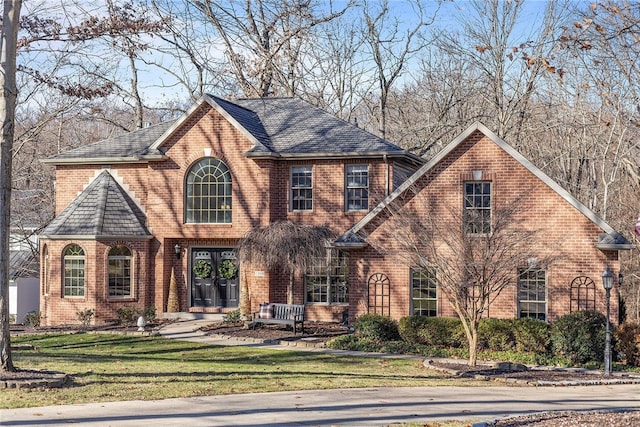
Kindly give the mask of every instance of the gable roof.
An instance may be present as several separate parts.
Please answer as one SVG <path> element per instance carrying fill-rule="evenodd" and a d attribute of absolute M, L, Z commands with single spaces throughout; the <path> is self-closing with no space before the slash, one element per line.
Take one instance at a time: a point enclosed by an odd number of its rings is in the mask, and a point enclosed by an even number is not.
<path fill-rule="evenodd" d="M 567 202 L 603 230 L 596 247 L 602 250 L 624 250 L 633 249 L 635 246 L 587 207 L 563 188 L 516 150 L 481 123 L 476 122 L 463 132 L 419 169 L 409 178 L 335 242 L 336 246 L 347 248 L 351 247 L 356 248 L 365 246 L 366 243 L 358 234 L 363 228 L 377 217 L 386 207 L 392 203 L 403 193 L 409 189 L 423 176 L 427 173 L 477 130 L 483 134 L 548 186 Z"/>
<path fill-rule="evenodd" d="M 103 171 L 40 233 L 41 238 L 60 239 L 92 239 L 96 238 L 138 240 L 152 238 L 151 234 L 145 225 L 146 217 L 140 208 L 127 192 L 119 185 L 108 170 Z"/>
<path fill-rule="evenodd" d="M 210 95 L 205 95 L 177 120 L 145 128 L 79 148 L 45 159 L 43 163 L 58 164 L 97 164 L 156 161 L 165 159 L 162 146 L 198 109 L 205 105 L 212 107 L 242 133 L 254 146 L 246 152 L 247 157 L 258 158 L 270 157 L 293 158 L 379 157 L 384 156 L 401 158 L 411 163 L 420 165 L 424 163 L 423 159 L 393 144 L 306 102 L 296 98 L 259 98 L 230 101 Z"/>

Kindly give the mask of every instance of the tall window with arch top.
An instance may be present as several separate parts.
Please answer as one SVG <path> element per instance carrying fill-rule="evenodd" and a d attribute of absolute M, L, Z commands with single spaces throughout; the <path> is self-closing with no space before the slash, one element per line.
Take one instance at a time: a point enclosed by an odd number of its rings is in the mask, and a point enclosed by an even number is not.
<path fill-rule="evenodd" d="M 131 279 L 132 265 L 132 251 L 125 245 L 120 244 L 111 248 L 108 255 L 108 297 L 132 297 Z"/>
<path fill-rule="evenodd" d="M 223 162 L 215 158 L 207 157 L 196 162 L 188 171 L 186 180 L 185 203 L 185 223 L 231 223 L 232 215 L 232 181 L 229 169 Z"/>
<path fill-rule="evenodd" d="M 77 244 L 72 244 L 65 247 L 63 258 L 64 275 L 63 280 L 63 297 L 85 297 L 85 254 L 83 249 Z"/>

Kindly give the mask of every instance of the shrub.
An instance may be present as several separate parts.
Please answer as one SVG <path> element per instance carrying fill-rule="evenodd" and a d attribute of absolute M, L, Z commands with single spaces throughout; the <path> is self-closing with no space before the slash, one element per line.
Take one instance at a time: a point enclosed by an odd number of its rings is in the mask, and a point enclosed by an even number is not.
<path fill-rule="evenodd" d="M 235 323 L 240 321 L 241 319 L 241 315 L 240 310 L 235 310 L 230 312 L 229 312 L 223 316 L 223 323 Z"/>
<path fill-rule="evenodd" d="M 411 343 L 420 343 L 419 336 L 419 331 L 424 328 L 429 318 L 422 316 L 407 316 L 400 319 L 398 329 L 400 336 L 404 341 Z"/>
<path fill-rule="evenodd" d="M 76 315 L 79 321 L 83 327 L 86 327 L 90 325 L 93 318 L 95 314 L 95 310 L 86 308 L 86 309 L 76 312 Z"/>
<path fill-rule="evenodd" d="M 593 361 L 602 362 L 604 353 L 605 329 L 606 319 L 604 315 L 598 312 L 592 311 L 581 311 L 567 314 L 559 318 L 551 327 L 551 339 L 554 353 L 566 357 L 574 364 L 583 364 Z"/>
<path fill-rule="evenodd" d="M 478 341 L 480 350 L 484 348 L 494 351 L 512 351 L 515 347 L 515 339 L 513 333 L 513 320 L 509 319 L 486 318 L 488 319 L 483 319 L 479 322 L 478 331 L 479 339 Z"/>
<path fill-rule="evenodd" d="M 360 338 L 351 334 L 347 335 L 343 335 L 335 338 L 328 343 L 329 348 L 353 351 L 376 352 L 380 351 L 381 345 L 380 343 L 369 338 Z"/>
<path fill-rule="evenodd" d="M 25 315 L 24 322 L 25 326 L 35 327 L 39 327 L 41 323 L 41 313 L 38 311 L 31 311 Z"/>
<path fill-rule="evenodd" d="M 129 306 L 124 306 L 117 309 L 118 321 L 119 324 L 126 327 L 135 325 L 137 321 L 138 315 L 138 311 L 135 307 Z"/>
<path fill-rule="evenodd" d="M 519 352 L 530 352 L 542 355 L 548 354 L 551 346 L 550 326 L 546 321 L 530 318 L 522 318 L 513 320 L 513 328 L 512 330 L 515 342 L 515 349 Z"/>
<path fill-rule="evenodd" d="M 618 354 L 619 359 L 629 366 L 640 366 L 640 324 L 634 323 L 625 323 L 618 327 L 615 333 L 615 349 Z"/>
<path fill-rule="evenodd" d="M 467 341 L 464 332 L 460 319 L 451 317 L 433 317 L 427 319 L 424 325 L 418 332 L 418 343 L 428 346 L 445 347 L 450 347 L 459 348 Z"/>
<path fill-rule="evenodd" d="M 354 325 L 356 336 L 361 339 L 368 339 L 375 342 L 380 342 L 398 340 L 400 337 L 398 330 L 398 325 L 396 321 L 387 316 L 383 316 L 378 314 L 370 313 L 359 316 L 355 320 Z"/>
<path fill-rule="evenodd" d="M 148 306 L 143 309 L 142 313 L 138 315 L 142 315 L 146 322 L 147 323 L 149 323 L 155 321 L 156 317 L 157 310 L 155 306 Z"/>
<path fill-rule="evenodd" d="M 353 350 L 357 345 L 358 339 L 354 335 L 351 334 L 347 335 L 341 335 L 335 338 L 334 338 L 327 342 L 327 346 L 332 349 L 347 350 Z"/>

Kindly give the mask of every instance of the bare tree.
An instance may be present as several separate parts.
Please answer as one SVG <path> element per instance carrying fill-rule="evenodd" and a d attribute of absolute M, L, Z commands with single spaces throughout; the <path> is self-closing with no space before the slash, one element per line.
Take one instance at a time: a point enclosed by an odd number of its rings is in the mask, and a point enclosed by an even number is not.
<path fill-rule="evenodd" d="M 521 127 L 531 100 L 542 78 L 550 74 L 561 77 L 563 72 L 552 65 L 553 52 L 557 45 L 556 41 L 564 16 L 565 9 L 560 1 L 549 1 L 542 17 L 530 17 L 528 23 L 524 22 L 523 12 L 526 1 L 505 2 L 497 0 L 483 1 L 475 0 L 470 2 L 471 14 L 461 15 L 462 30 L 459 35 L 451 32 L 439 38 L 438 45 L 442 51 L 451 56 L 461 56 L 469 66 L 481 72 L 486 86 L 476 95 L 483 99 L 487 107 L 482 121 L 496 129 L 497 136 L 504 137 L 510 134 L 515 146 L 520 146 L 520 139 L 518 135 L 513 136 Z"/>
<path fill-rule="evenodd" d="M 428 18 L 420 0 L 406 2 L 411 9 L 415 22 L 404 29 L 407 24 L 401 22 L 398 16 L 393 14 L 389 6 L 389 0 L 365 1 L 362 6 L 363 26 L 362 31 L 368 47 L 374 67 L 378 89 L 377 97 L 378 101 L 377 108 L 378 133 L 382 138 L 386 138 L 387 124 L 387 106 L 390 92 L 392 87 L 405 71 L 411 58 L 425 47 L 427 43 L 423 37 L 422 30 L 434 21 L 436 12 Z"/>
<path fill-rule="evenodd" d="M 229 65 L 245 97 L 257 96 L 263 97 L 281 94 L 290 96 L 296 93 L 296 86 L 301 76 L 297 75 L 300 50 L 313 28 L 339 17 L 352 5 L 349 1 L 341 10 L 322 12 L 318 3 L 312 0 L 253 0 L 241 1 L 188 0 L 200 10 L 217 32 L 217 36 L 224 46 Z"/>
<path fill-rule="evenodd" d="M 17 95 L 16 78 L 16 55 L 17 37 L 21 5 L 21 0 L 5 0 L 3 4 L 3 17 L 0 38 L 0 85 L 2 89 L 2 96 L 0 100 L 0 120 L 2 124 L 2 134 L 0 143 L 0 304 L 0 371 L 15 371 L 12 359 L 10 342 L 9 317 L 9 243 L 11 208 L 12 160 L 12 154 L 15 124 L 15 112 Z"/>
<path fill-rule="evenodd" d="M 280 269 L 289 273 L 289 281 L 287 293 L 287 303 L 292 304 L 294 292 L 294 278 L 296 273 L 305 272 L 309 264 L 315 259 L 324 258 L 333 233 L 327 226 L 313 226 L 293 223 L 289 221 L 279 221 L 264 227 L 255 228 L 249 231 L 241 241 L 238 248 L 240 262 L 263 265 L 270 271 Z M 250 312 L 248 285 L 245 274 L 241 279 L 241 311 L 244 316 L 248 316 Z"/>
<path fill-rule="evenodd" d="M 429 271 L 436 276 L 438 289 L 444 296 L 462 322 L 469 345 L 469 366 L 475 366 L 477 362 L 478 334 L 478 325 L 481 318 L 487 316 L 492 303 L 498 298 L 503 290 L 516 285 L 518 270 L 529 264 L 529 259 L 536 258 L 538 265 L 544 265 L 550 261 L 535 251 L 537 231 L 524 227 L 520 209 L 522 204 L 515 201 L 502 203 L 492 209 L 491 222 L 481 213 L 471 211 L 461 214 L 451 209 L 444 208 L 434 200 L 414 189 L 412 201 L 402 206 L 397 202 L 388 207 L 387 213 L 390 217 L 390 227 L 384 237 L 395 243 L 395 250 L 379 247 L 381 251 L 392 251 L 412 267 Z"/>

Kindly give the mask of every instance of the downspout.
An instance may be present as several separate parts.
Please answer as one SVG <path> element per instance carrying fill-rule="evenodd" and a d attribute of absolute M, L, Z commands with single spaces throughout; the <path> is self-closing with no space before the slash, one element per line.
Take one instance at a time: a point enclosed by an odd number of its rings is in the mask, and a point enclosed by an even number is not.
<path fill-rule="evenodd" d="M 390 173 L 389 169 L 390 167 L 387 156 L 386 154 L 383 154 L 383 160 L 386 166 L 385 171 L 385 197 L 387 197 L 390 193 L 390 183 L 389 181 L 390 177 Z"/>

